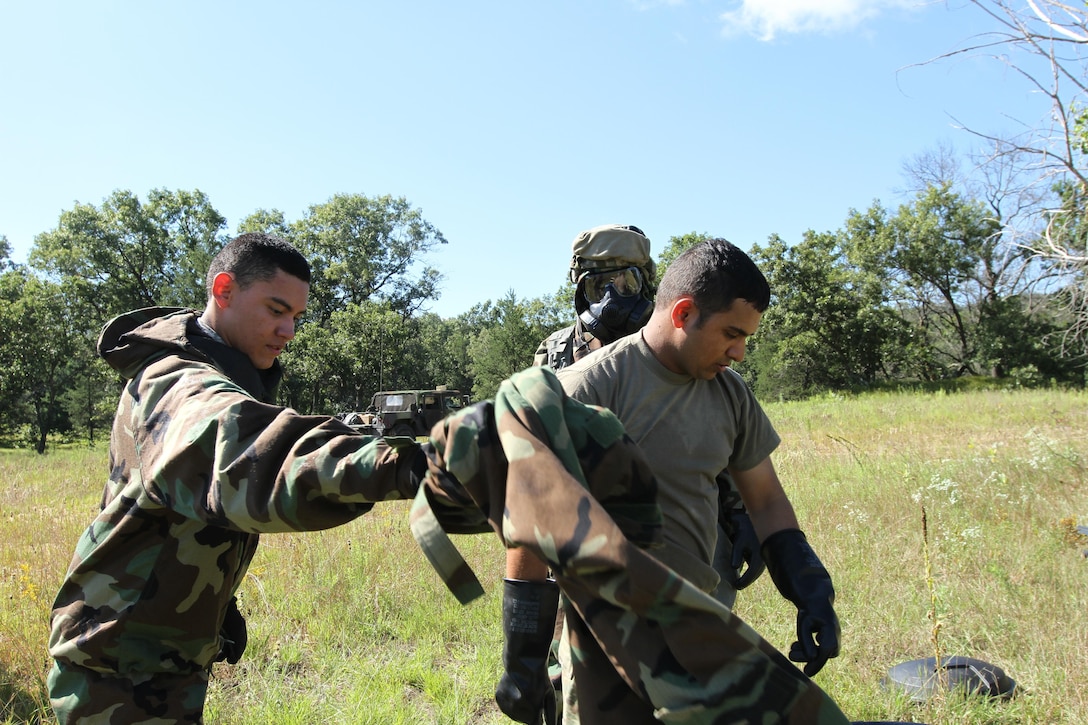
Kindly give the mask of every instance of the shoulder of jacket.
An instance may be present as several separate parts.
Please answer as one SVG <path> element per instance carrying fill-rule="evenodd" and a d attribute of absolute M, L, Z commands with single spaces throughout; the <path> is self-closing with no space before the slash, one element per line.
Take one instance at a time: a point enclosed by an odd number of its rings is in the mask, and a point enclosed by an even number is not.
<path fill-rule="evenodd" d="M 544 339 L 539 345 L 534 358 L 534 364 L 549 367 L 556 371 L 568 365 L 573 360 L 573 350 L 572 341 L 575 328 L 573 325 L 553 332 Z"/>
<path fill-rule="evenodd" d="M 567 341 L 573 338 L 575 327 L 573 324 L 564 328 L 554 331 L 544 339 L 543 344 L 548 345 L 557 345 Z"/>

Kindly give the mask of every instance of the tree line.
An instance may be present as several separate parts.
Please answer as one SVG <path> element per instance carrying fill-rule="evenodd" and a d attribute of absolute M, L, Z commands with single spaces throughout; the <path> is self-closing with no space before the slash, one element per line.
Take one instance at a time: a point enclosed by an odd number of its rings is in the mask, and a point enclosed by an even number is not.
<path fill-rule="evenodd" d="M 740 370 L 760 397 L 784 399 L 906 381 L 931 381 L 982 374 L 1024 384 L 1085 384 L 1085 350 L 1071 351 L 1063 334 L 1072 326 L 1066 290 L 1078 281 L 1065 277 L 1056 285 L 1052 268 L 1021 245 L 1008 242 L 1001 225 L 983 204 L 943 183 L 921 188 L 912 201 L 891 212 L 877 203 L 865 211 L 851 211 L 840 231 L 808 234 L 791 246 L 776 235 L 749 250 L 772 284 L 773 300 Z M 344 194 L 309 208 L 302 218 L 288 222 L 280 212 L 260 210 L 242 221 L 236 232 L 262 231 L 279 235 L 294 243 L 314 265 L 310 307 L 283 359 L 287 370 L 280 401 L 302 412 L 327 414 L 364 409 L 374 391 L 445 385 L 490 398 L 504 378 L 530 364 L 538 344 L 550 331 L 569 323 L 573 310 L 572 285 L 540 298 L 522 300 L 514 290 L 449 319 L 421 310 L 440 295 L 441 273 L 425 263 L 428 251 L 447 240 L 404 199 Z M 202 192 L 156 189 L 142 199 L 130 191 L 116 191 L 99 206 L 81 204 L 61 214 L 56 228 L 36 236 L 26 264 L 12 263 L 6 239 L 0 243 L 0 436 L 7 445 L 26 445 L 43 453 L 50 438 L 94 440 L 106 434 L 121 382 L 94 353 L 98 332 L 109 319 L 128 310 L 157 305 L 202 308 L 206 299 L 203 275 L 212 257 L 228 238 L 225 221 Z M 657 257 L 661 273 L 681 251 L 712 235 L 689 233 L 670 238 Z"/>

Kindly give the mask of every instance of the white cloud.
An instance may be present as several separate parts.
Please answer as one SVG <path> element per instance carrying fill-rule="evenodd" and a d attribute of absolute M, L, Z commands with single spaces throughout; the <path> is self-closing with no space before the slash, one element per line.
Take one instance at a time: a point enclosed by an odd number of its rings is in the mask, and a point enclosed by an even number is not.
<path fill-rule="evenodd" d="M 728 35 L 746 33 L 765 41 L 773 40 L 777 35 L 819 32 L 823 33 L 849 30 L 889 8 L 919 7 L 921 0 L 740 0 L 740 6 L 719 16 L 724 25 L 723 32 Z"/>

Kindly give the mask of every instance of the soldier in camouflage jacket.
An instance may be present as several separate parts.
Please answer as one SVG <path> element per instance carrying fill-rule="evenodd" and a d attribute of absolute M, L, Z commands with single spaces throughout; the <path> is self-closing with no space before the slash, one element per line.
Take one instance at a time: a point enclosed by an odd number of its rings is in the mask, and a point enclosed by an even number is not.
<path fill-rule="evenodd" d="M 209 303 L 205 311 L 152 308 L 123 315 L 105 325 L 97 351 L 126 381 L 114 423 L 110 448 L 110 471 L 99 514 L 83 534 L 54 605 L 49 651 L 55 662 L 49 678 L 51 702 L 61 723 L 200 722 L 211 663 L 223 658 L 235 663 L 245 646 L 245 625 L 233 599 L 263 533 L 319 530 L 346 523 L 367 512 L 378 501 L 413 497 L 427 463 L 418 445 L 406 439 L 383 440 L 359 435 L 333 418 L 305 415 L 271 404 L 282 372 L 277 358 L 305 307 L 309 288 L 309 265 L 287 242 L 263 235 L 243 235 L 223 248 L 208 272 Z"/>

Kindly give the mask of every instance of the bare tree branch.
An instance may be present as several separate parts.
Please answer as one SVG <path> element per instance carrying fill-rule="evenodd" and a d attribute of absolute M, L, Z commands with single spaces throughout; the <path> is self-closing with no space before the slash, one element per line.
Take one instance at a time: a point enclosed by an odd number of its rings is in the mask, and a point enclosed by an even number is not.
<path fill-rule="evenodd" d="M 968 4 L 981 11 L 996 25 L 994 30 L 970 37 L 961 46 L 916 65 L 927 65 L 959 57 L 988 58 L 1007 68 L 1047 102 L 1048 111 L 1035 121 L 1015 119 L 1024 129 L 1016 134 L 1000 135 L 968 126 L 953 118 L 958 126 L 989 146 L 984 164 L 1003 179 L 1008 165 L 1013 164 L 1012 174 L 1026 176 L 1014 216 L 1033 217 L 1035 221 L 1001 232 L 1043 266 L 1042 287 L 1058 292 L 1069 327 L 1064 337 L 1071 353 L 1088 356 L 1088 175 L 1084 157 L 1088 147 L 1088 3 L 1071 4 L 1060 0 L 1025 0 L 1026 6 L 1013 0 L 968 0 Z M 1004 225 L 1010 223 L 1005 198 L 993 197 L 987 199 Z M 990 188 L 1008 188 L 1000 183 Z"/>

